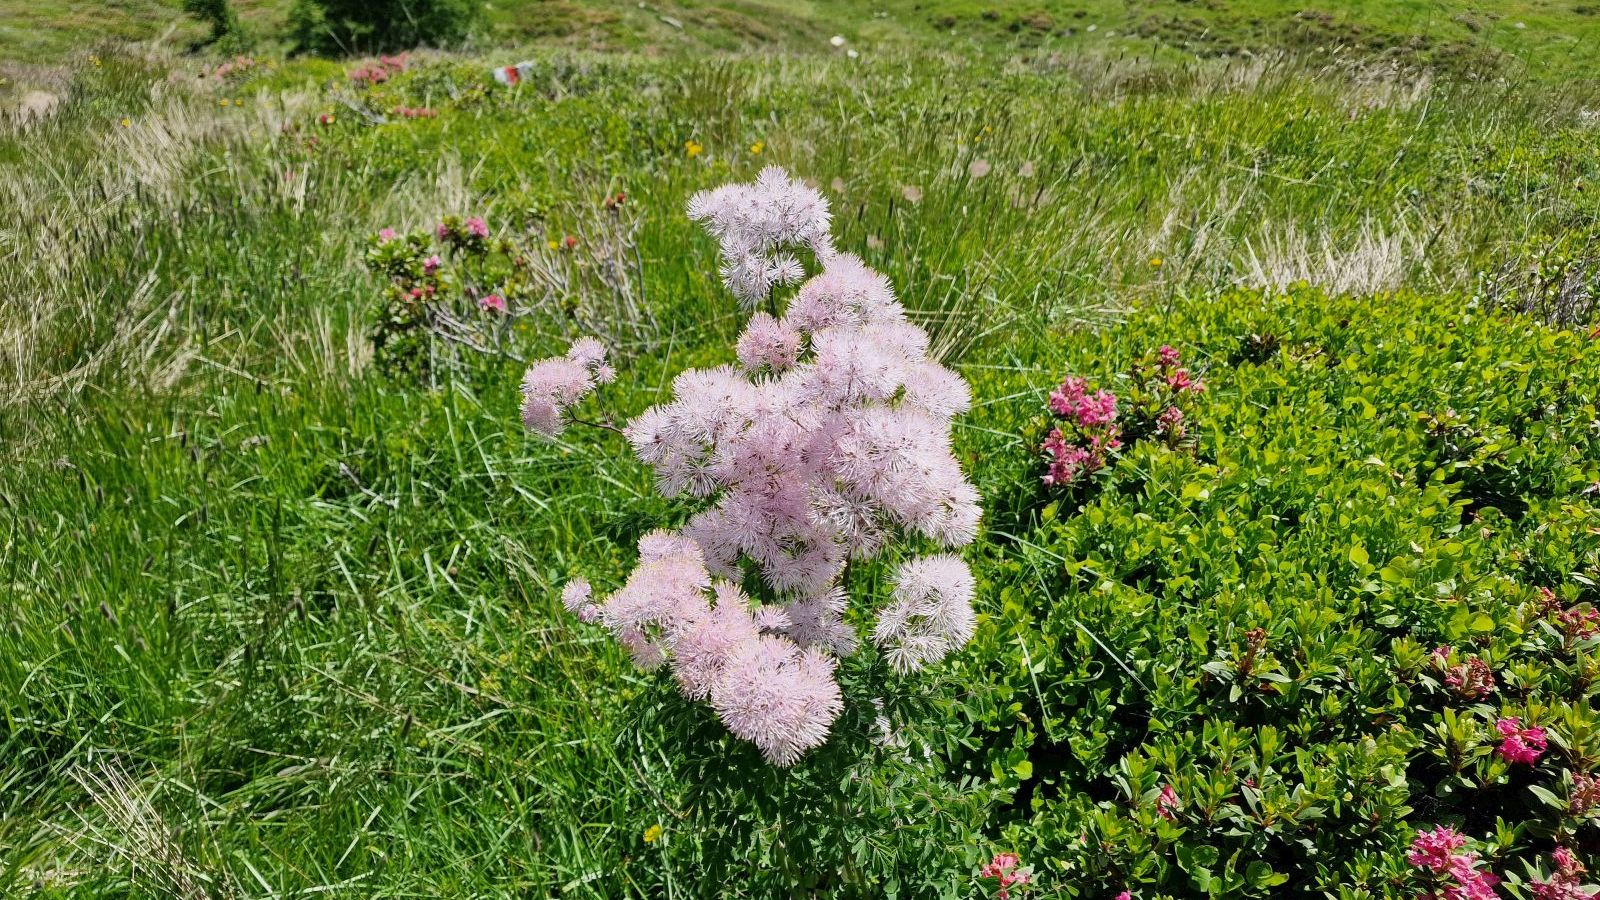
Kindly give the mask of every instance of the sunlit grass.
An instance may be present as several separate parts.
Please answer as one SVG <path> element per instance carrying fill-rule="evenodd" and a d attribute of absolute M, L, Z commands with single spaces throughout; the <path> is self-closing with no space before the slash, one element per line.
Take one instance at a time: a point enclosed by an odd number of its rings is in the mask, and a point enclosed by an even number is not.
<path fill-rule="evenodd" d="M 874 58 L 687 60 L 550 54 L 519 91 L 491 87 L 478 57 L 435 57 L 370 97 L 354 90 L 337 64 L 306 60 L 239 82 L 167 77 L 164 66 L 113 55 L 79 75 L 54 116 L 0 130 L 0 523 L 0 714 L 0 893 L 42 883 L 42 896 L 151 896 L 191 888 L 219 896 L 549 896 L 692 896 L 711 851 L 675 830 L 697 788 L 667 756 L 677 734 L 631 724 L 658 696 L 605 643 L 566 626 L 553 589 L 572 573 L 624 572 L 633 537 L 673 511 L 613 439 L 574 435 L 556 449 L 529 443 L 517 426 L 516 363 L 478 355 L 427 383 L 382 378 L 370 367 L 364 327 L 379 293 L 359 256 L 378 227 L 426 228 L 442 214 L 478 215 L 539 242 L 581 233 L 618 189 L 640 215 L 641 290 L 662 322 L 660 352 L 628 359 L 621 390 L 628 412 L 658 400 L 671 372 L 723 358 L 742 321 L 714 279 L 713 249 L 682 215 L 690 193 L 777 161 L 816 183 L 833 201 L 839 242 L 888 274 L 947 360 L 970 371 L 1036 372 L 1041 386 L 1060 376 L 1061 343 L 1138 305 L 1160 308 L 1238 285 L 1280 286 L 1303 278 L 1342 292 L 1471 292 L 1480 272 L 1597 223 L 1595 125 L 1572 99 L 1498 86 L 1396 82 L 1375 71 L 1270 58 L 1161 65 L 1118 57 L 1025 56 L 998 67 L 893 52 Z M 983 395 L 956 438 L 968 454 L 1014 440 Z M 935 839 L 962 840 L 948 797 L 915 821 Z M 400 100 L 441 110 L 437 119 L 376 121 Z M 783 860 L 780 841 L 762 829 L 758 844 L 727 859 Z M 522 336 L 527 357 L 553 350 L 559 335 L 538 329 Z M 963 802 L 982 803 L 985 772 L 969 767 Z M 865 837 L 863 854 L 891 852 L 893 828 Z M 121 852 L 155 860 L 151 872 L 113 863 Z M 959 687 L 931 685 L 932 704 Z"/>

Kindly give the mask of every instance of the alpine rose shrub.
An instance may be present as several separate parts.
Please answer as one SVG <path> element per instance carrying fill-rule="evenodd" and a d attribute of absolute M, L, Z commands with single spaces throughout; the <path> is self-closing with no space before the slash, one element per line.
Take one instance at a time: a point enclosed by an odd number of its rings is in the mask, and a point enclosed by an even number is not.
<path fill-rule="evenodd" d="M 586 583 L 568 587 L 563 601 L 579 618 L 602 623 L 645 670 L 668 664 L 683 696 L 708 702 L 731 733 L 755 744 L 770 763 L 786 767 L 825 741 L 843 705 L 834 669 L 860 642 L 848 621 L 847 566 L 907 545 L 957 549 L 974 540 L 980 516 L 977 494 L 951 452 L 951 420 L 971 405 L 966 381 L 928 356 L 928 335 L 908 319 L 887 278 L 833 247 L 825 198 L 778 168 L 769 168 L 752 184 L 731 184 L 693 197 L 688 210 L 720 242 L 723 282 L 749 308 L 766 302 L 771 312 L 753 314 L 734 351 L 739 364 L 684 371 L 673 382 L 673 400 L 643 411 L 623 430 L 638 459 L 654 468 L 660 494 L 704 501 L 680 532 L 654 531 L 639 542 L 639 563 L 620 590 L 597 602 Z M 871 638 L 899 675 L 926 668 L 967 643 L 975 627 L 973 576 L 959 556 L 942 552 L 902 560 L 894 572 L 891 599 L 880 612 Z M 599 353 L 574 352 L 534 364 L 524 382 L 525 423 L 540 435 L 558 434 L 565 411 L 599 382 Z M 780 316 L 771 291 L 806 278 L 795 249 L 809 250 L 821 269 L 801 285 Z M 740 589 L 748 573 L 758 576 L 758 598 Z"/>
<path fill-rule="evenodd" d="M 1040 446 L 1047 462 L 1043 482 L 1048 487 L 1063 488 L 1082 484 L 1111 463 L 1112 455 L 1141 440 L 1152 439 L 1171 449 L 1192 449 L 1194 441 L 1188 430 L 1193 414 L 1184 410 L 1192 396 L 1205 390 L 1203 383 L 1182 366 L 1180 352 L 1167 344 L 1138 360 L 1128 372 L 1128 389 L 1123 397 L 1104 389 L 1091 391 L 1087 379 L 1070 375 L 1049 395 L 1047 405 L 1055 423 Z"/>

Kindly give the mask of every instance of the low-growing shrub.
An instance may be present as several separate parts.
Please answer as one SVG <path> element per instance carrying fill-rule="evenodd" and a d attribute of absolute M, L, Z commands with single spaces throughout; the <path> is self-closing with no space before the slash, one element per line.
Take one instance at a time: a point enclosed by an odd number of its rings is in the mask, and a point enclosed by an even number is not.
<path fill-rule="evenodd" d="M 1594 786 L 1600 759 L 1596 603 L 1600 597 L 1600 341 L 1453 299 L 1407 295 L 1337 300 L 1303 289 L 1283 298 L 1234 295 L 1140 314 L 1106 333 L 1065 336 L 1058 368 L 1131 396 L 1138 377 L 1113 375 L 1153 344 L 1171 340 L 1207 374 L 1205 392 L 1184 392 L 1192 447 L 1144 439 L 1107 457 L 1096 490 L 1075 507 L 1038 479 L 1037 457 L 1010 464 L 1022 501 L 977 568 L 987 618 L 958 664 L 973 686 L 965 704 L 996 778 L 1016 788 L 1004 842 L 1035 863 L 1037 883 L 1067 896 L 1399 896 L 1488 896 L 1582 896 L 1580 855 L 1600 847 Z M 1042 378 L 989 372 L 974 384 L 979 396 L 1022 398 L 985 411 L 984 434 L 1036 435 Z M 1407 859 L 1420 833 L 1463 836 L 1445 856 Z"/>
<path fill-rule="evenodd" d="M 229 0 L 183 0 L 183 9 L 185 13 L 205 23 L 210 29 L 208 43 L 216 44 L 227 41 L 236 46 L 242 46 L 243 38 L 237 16 Z"/>
<path fill-rule="evenodd" d="M 482 0 L 296 0 L 290 11 L 290 29 L 298 50 L 332 54 L 348 54 L 391 51 L 423 46 L 445 47 L 461 43 L 483 19 Z"/>
<path fill-rule="evenodd" d="M 430 230 L 403 234 L 387 227 L 370 239 L 365 259 L 369 271 L 385 280 L 381 304 L 376 307 L 370 335 L 377 364 L 389 374 L 423 375 L 463 353 L 494 353 L 521 360 L 517 347 L 538 331 L 570 336 L 579 333 L 600 336 L 608 346 L 640 351 L 653 347 L 658 329 L 635 284 L 635 218 L 625 208 L 625 195 L 619 192 L 603 200 L 604 215 L 597 217 L 584 238 L 542 232 L 538 221 L 528 221 L 521 229 L 502 227 L 493 232 L 483 216 L 445 216 Z M 401 107 L 396 114 L 405 119 L 436 119 L 435 110 Z"/>
<path fill-rule="evenodd" d="M 1048 463 L 1043 479 L 1046 485 L 1063 488 L 1077 486 L 1104 469 L 1113 455 L 1149 437 L 1159 441 L 1169 449 L 1192 448 L 1192 412 L 1185 413 L 1187 396 L 1204 390 L 1204 384 L 1182 366 L 1179 350 L 1164 344 L 1158 350 L 1137 362 L 1128 372 L 1128 389 L 1123 397 L 1105 388 L 1091 392 L 1085 378 L 1070 375 L 1050 394 L 1048 404 L 1053 424 L 1040 446 Z"/>

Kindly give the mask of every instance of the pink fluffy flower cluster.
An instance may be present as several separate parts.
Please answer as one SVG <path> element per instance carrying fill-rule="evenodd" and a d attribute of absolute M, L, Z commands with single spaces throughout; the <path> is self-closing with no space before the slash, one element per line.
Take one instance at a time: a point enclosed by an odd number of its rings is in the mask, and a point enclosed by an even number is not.
<path fill-rule="evenodd" d="M 842 707 L 841 692 L 833 677 L 836 661 L 820 644 L 805 647 L 775 634 L 789 623 L 781 609 L 757 606 L 736 584 L 710 576 L 698 544 L 683 535 L 656 530 L 639 540 L 639 562 L 623 587 L 597 605 L 586 580 L 570 581 L 563 591 L 563 605 L 582 621 L 604 623 L 641 668 L 651 672 L 670 660 L 679 691 L 691 699 L 708 700 L 732 734 L 755 743 L 772 763 L 790 766 L 804 751 L 823 742 Z"/>
<path fill-rule="evenodd" d="M 910 539 L 951 550 L 972 542 L 980 519 L 979 499 L 951 449 L 951 420 L 971 405 L 963 378 L 929 357 L 928 336 L 909 320 L 886 278 L 832 245 L 826 201 L 780 169 L 768 168 L 754 184 L 734 184 L 695 196 L 689 210 L 721 242 L 723 282 L 744 302 L 758 305 L 775 287 L 801 280 L 805 270 L 790 251 L 800 246 L 813 252 L 822 270 L 802 283 L 781 315 L 757 312 L 735 344 L 737 364 L 684 371 L 673 382 L 673 398 L 636 416 L 624 431 L 638 459 L 654 468 L 661 495 L 699 499 L 707 504 L 676 534 L 653 534 L 640 544 L 640 563 L 621 590 L 599 603 L 579 586 L 567 604 L 577 615 L 604 624 L 644 668 L 669 664 L 684 696 L 709 701 L 731 733 L 755 743 L 769 761 L 786 766 L 825 740 L 842 704 L 833 674 L 836 660 L 857 650 L 857 632 L 847 619 L 846 564 L 871 559 Z M 890 599 L 879 611 L 872 639 L 898 674 L 924 669 L 965 644 L 975 629 L 973 576 L 959 556 L 939 551 L 897 565 Z M 570 356 L 536 363 L 525 381 L 525 420 L 532 430 L 553 435 L 565 411 L 598 380 L 592 367 Z M 739 590 L 749 574 L 759 576 L 760 602 Z"/>
<path fill-rule="evenodd" d="M 831 216 L 826 199 L 816 190 L 792 178 L 780 167 L 768 167 L 750 184 L 733 183 L 694 195 L 687 210 L 690 218 L 701 222 L 720 243 L 723 282 L 742 301 L 751 307 L 766 299 L 775 287 L 801 282 L 807 271 L 792 251 L 801 248 L 811 251 L 820 262 L 835 256 L 831 235 Z"/>
<path fill-rule="evenodd" d="M 613 381 L 616 373 L 606 362 L 606 349 L 594 338 L 584 338 L 574 342 L 565 357 L 554 357 L 536 362 L 526 371 L 522 383 L 522 420 L 527 429 L 548 438 L 557 437 L 565 427 L 568 410 L 599 386 Z"/>
<path fill-rule="evenodd" d="M 1436 889 L 1424 896 L 1437 900 L 1490 900 L 1499 896 L 1494 889 L 1500 878 L 1479 868 L 1481 861 L 1478 852 L 1465 850 L 1467 838 L 1448 826 L 1441 826 L 1433 830 L 1420 832 L 1413 841 L 1407 860 L 1409 864 L 1424 871 Z"/>

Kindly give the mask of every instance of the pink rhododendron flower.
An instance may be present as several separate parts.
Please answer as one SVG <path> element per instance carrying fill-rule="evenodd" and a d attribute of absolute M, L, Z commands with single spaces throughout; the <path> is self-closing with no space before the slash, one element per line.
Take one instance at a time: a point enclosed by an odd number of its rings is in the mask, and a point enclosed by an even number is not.
<path fill-rule="evenodd" d="M 1501 757 L 1512 763 L 1525 763 L 1531 765 L 1537 762 L 1549 746 L 1543 729 L 1536 727 L 1523 728 L 1518 717 L 1506 717 L 1498 720 L 1494 726 L 1503 739 L 1497 750 Z"/>
<path fill-rule="evenodd" d="M 1414 839 L 1407 857 L 1407 862 L 1412 866 L 1426 868 L 1436 872 L 1447 871 L 1454 854 L 1466 845 L 1466 837 L 1448 826 L 1441 826 L 1431 831 L 1419 832 Z"/>
<path fill-rule="evenodd" d="M 503 313 L 507 310 L 507 305 L 505 299 L 500 295 L 495 293 L 491 293 L 479 299 L 478 304 L 482 310 Z"/>
<path fill-rule="evenodd" d="M 423 266 L 425 274 L 431 274 L 437 271 L 442 266 L 442 261 L 438 255 L 432 255 L 424 260 Z"/>
<path fill-rule="evenodd" d="M 1085 447 L 1075 444 L 1069 444 L 1061 430 L 1057 428 L 1051 431 L 1041 448 L 1049 456 L 1047 472 L 1043 477 L 1044 484 L 1053 486 L 1070 484 L 1083 475 L 1090 474 L 1100 468 L 1104 460 L 1095 456 Z"/>
<path fill-rule="evenodd" d="M 385 227 L 378 232 L 378 238 L 381 243 L 387 243 L 393 240 L 398 236 L 394 229 Z"/>
<path fill-rule="evenodd" d="M 1109 424 L 1117 418 L 1117 403 L 1115 395 L 1105 390 L 1098 391 L 1091 395 L 1087 392 L 1085 379 L 1070 376 L 1050 395 L 1049 406 L 1054 412 L 1083 428 L 1093 428 Z"/>
<path fill-rule="evenodd" d="M 980 868 L 980 878 L 987 879 L 992 878 L 997 880 L 997 897 L 1001 900 L 1008 900 L 1012 885 L 1028 885 L 1031 881 L 1031 873 L 1026 869 L 1018 869 L 1019 859 L 1014 853 L 999 853 L 994 856 L 991 861 Z"/>
<path fill-rule="evenodd" d="M 1156 802 L 1156 811 L 1161 817 L 1170 821 L 1176 819 L 1176 813 L 1180 807 L 1180 802 L 1175 790 L 1171 784 L 1166 784 L 1162 788 Z"/>
<path fill-rule="evenodd" d="M 1178 369 L 1167 376 L 1167 382 L 1170 388 L 1178 392 L 1200 392 L 1204 390 L 1203 382 L 1192 380 L 1190 374 L 1187 369 Z"/>
<path fill-rule="evenodd" d="M 1169 369 L 1178 366 L 1180 362 L 1180 358 L 1179 351 L 1169 345 L 1162 345 L 1157 352 L 1158 363 L 1160 367 Z"/>
<path fill-rule="evenodd" d="M 1465 851 L 1466 838 L 1452 828 L 1441 826 L 1431 831 L 1418 832 L 1406 859 L 1410 865 L 1424 870 L 1439 890 L 1425 895 L 1436 900 L 1490 900 L 1497 897 L 1493 887 L 1500 881 L 1497 876 L 1478 868 L 1480 860 L 1477 852 Z"/>
<path fill-rule="evenodd" d="M 471 217 L 465 221 L 464 226 L 467 234 L 475 238 L 482 239 L 487 239 L 489 235 L 489 231 L 485 220 L 479 217 Z"/>

